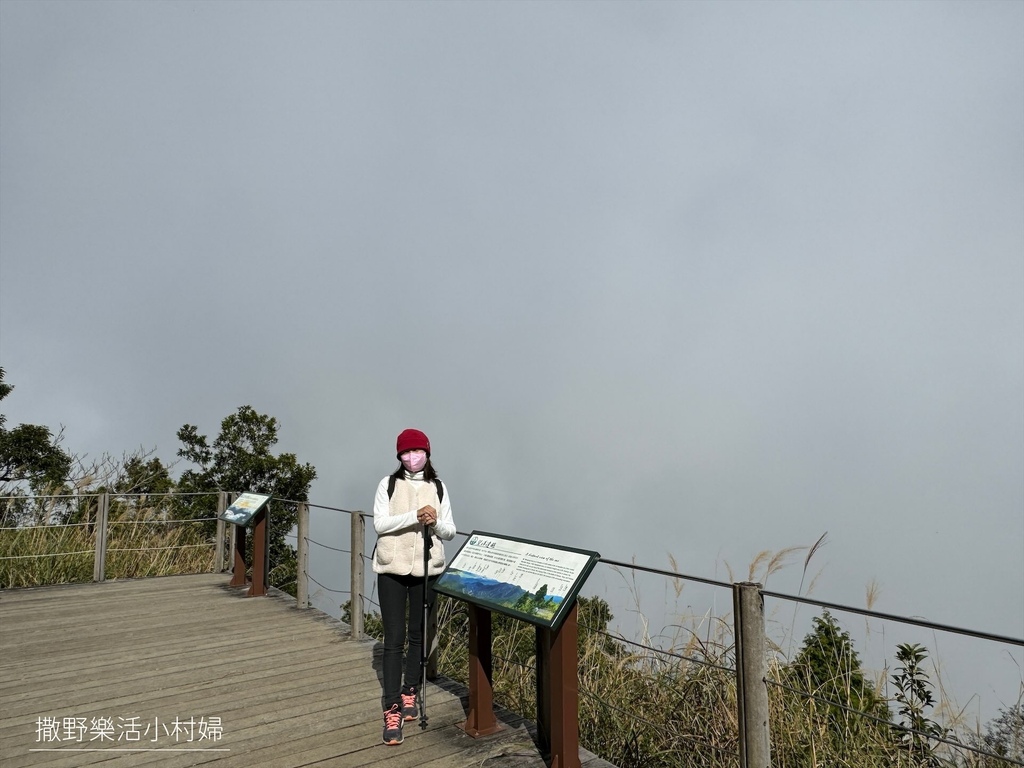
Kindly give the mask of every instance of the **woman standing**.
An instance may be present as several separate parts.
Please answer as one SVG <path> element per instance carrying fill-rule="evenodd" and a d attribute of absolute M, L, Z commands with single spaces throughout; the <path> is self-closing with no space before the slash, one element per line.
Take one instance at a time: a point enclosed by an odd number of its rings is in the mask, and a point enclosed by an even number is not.
<path fill-rule="evenodd" d="M 426 584 L 428 576 L 436 578 L 445 568 L 445 558 L 442 540 L 451 540 L 456 532 L 447 488 L 438 477 L 430 461 L 430 442 L 420 430 L 406 429 L 397 436 L 396 450 L 400 465 L 394 473 L 382 479 L 377 489 L 374 502 L 374 525 L 378 538 L 373 557 L 373 570 L 378 576 L 378 589 L 384 633 L 383 676 L 384 698 L 384 720 L 383 743 L 390 745 L 402 744 L 402 728 L 405 721 L 415 720 L 419 714 L 418 688 L 421 676 L 421 661 L 424 638 L 424 601 L 432 602 L 435 594 Z M 424 527 L 428 533 L 428 574 L 424 573 Z M 403 651 L 408 634 L 408 652 L 403 662 Z"/>

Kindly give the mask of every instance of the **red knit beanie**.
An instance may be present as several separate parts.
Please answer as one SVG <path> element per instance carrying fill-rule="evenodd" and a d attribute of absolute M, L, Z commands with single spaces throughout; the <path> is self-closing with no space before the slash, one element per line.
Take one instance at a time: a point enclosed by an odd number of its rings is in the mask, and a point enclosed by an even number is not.
<path fill-rule="evenodd" d="M 414 429 L 406 429 L 398 435 L 396 443 L 396 449 L 398 457 L 405 452 L 412 450 L 419 449 L 425 450 L 428 456 L 430 455 L 430 444 L 426 435 L 421 431 Z"/>

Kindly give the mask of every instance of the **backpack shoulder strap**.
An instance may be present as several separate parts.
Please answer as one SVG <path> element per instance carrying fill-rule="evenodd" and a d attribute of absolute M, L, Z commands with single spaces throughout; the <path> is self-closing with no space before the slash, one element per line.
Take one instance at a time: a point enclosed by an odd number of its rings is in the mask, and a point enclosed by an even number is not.
<path fill-rule="evenodd" d="M 443 501 L 444 493 L 443 484 L 439 478 L 435 478 L 433 481 L 437 491 L 439 502 Z M 393 495 L 396 483 L 396 479 L 394 475 L 389 477 L 388 486 L 388 498 L 391 499 Z"/>

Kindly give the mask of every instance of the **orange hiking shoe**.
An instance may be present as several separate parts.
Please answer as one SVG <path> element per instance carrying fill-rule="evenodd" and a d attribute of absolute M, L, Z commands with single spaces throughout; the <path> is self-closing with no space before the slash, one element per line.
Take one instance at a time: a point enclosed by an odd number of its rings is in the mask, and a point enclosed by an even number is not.
<path fill-rule="evenodd" d="M 384 745 L 400 745 L 403 741 L 403 722 L 402 712 L 398 704 L 394 704 L 392 707 L 383 713 L 384 722 L 383 741 Z"/>
<path fill-rule="evenodd" d="M 411 721 L 416 719 L 419 715 L 418 698 L 415 687 L 408 687 L 401 693 L 402 713 L 405 721 Z"/>

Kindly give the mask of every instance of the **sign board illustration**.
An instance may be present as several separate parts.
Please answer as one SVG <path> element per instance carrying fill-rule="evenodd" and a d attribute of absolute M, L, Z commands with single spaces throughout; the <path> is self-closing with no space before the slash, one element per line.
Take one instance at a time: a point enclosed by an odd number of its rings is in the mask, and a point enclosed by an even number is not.
<path fill-rule="evenodd" d="M 247 525 L 251 520 L 270 500 L 271 496 L 252 493 L 243 493 L 225 510 L 221 517 L 226 521 L 241 526 Z"/>

